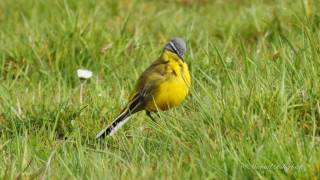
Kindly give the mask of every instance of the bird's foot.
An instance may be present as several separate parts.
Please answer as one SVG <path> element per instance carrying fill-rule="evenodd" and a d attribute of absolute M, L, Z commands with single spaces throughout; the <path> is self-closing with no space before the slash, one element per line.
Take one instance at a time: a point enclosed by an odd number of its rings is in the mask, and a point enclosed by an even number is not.
<path fill-rule="evenodd" d="M 146 110 L 146 114 L 152 121 L 156 122 L 156 121 L 151 114 L 151 112 L 147 111 Z M 160 117 L 159 114 L 155 113 L 159 116 L 157 117 Z"/>

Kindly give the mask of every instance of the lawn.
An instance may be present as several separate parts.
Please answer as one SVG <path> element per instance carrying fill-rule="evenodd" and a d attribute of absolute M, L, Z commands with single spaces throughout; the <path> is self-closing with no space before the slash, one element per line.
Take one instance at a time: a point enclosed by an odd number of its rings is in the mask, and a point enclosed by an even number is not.
<path fill-rule="evenodd" d="M 316 0 L 134 0 L 112 1 L 82 0 L 0 0 L 0 179 L 214 179 L 317 179 L 320 175 L 320 3 Z M 135 114 L 114 136 L 99 141 L 95 139 L 96 133 L 109 123 L 125 105 L 139 75 L 150 63 L 159 57 L 166 42 L 175 35 L 186 40 L 188 48 L 186 60 L 191 71 L 192 85 L 188 98 L 177 108 L 164 112 L 153 122 L 143 112 Z M 77 68 L 86 68 L 93 72 L 92 78 L 84 83 L 83 104 L 79 102 L 80 82 L 76 74 Z"/>

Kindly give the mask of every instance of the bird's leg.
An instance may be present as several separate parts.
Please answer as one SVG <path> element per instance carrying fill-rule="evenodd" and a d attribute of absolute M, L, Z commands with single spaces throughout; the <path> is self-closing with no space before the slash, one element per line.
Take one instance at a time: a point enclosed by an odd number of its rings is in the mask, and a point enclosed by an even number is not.
<path fill-rule="evenodd" d="M 158 113 L 160 112 L 155 112 L 155 114 L 159 117 L 157 118 L 161 118 L 160 114 Z"/>
<path fill-rule="evenodd" d="M 152 121 L 156 122 L 154 118 L 152 117 L 151 112 L 147 111 L 146 110 L 146 114 Z"/>

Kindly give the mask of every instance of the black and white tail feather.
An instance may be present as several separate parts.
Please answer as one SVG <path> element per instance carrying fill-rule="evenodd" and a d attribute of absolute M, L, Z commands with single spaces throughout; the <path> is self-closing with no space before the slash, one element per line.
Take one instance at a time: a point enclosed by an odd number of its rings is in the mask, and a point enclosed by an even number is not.
<path fill-rule="evenodd" d="M 115 118 L 112 122 L 112 123 L 102 130 L 96 135 L 96 139 L 101 138 L 103 138 L 109 135 L 111 136 L 121 127 L 126 123 L 129 119 L 130 114 L 129 111 L 124 111 Z"/>
<path fill-rule="evenodd" d="M 142 104 L 143 104 L 144 94 L 138 93 L 132 98 L 132 99 L 129 104 L 128 108 L 124 109 L 112 122 L 112 123 L 102 130 L 96 135 L 96 139 L 103 138 L 107 136 L 111 136 L 121 127 L 128 121 L 130 116 L 135 113 L 141 110 Z"/>

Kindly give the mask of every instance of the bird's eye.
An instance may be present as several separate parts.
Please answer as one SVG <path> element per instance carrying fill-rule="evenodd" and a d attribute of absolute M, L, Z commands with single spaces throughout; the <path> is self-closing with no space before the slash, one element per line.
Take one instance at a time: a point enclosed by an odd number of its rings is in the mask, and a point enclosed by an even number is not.
<path fill-rule="evenodd" d="M 173 49 L 175 53 L 179 55 L 178 51 L 175 45 L 173 44 L 175 43 L 170 42 L 170 45 L 172 49 Z"/>

